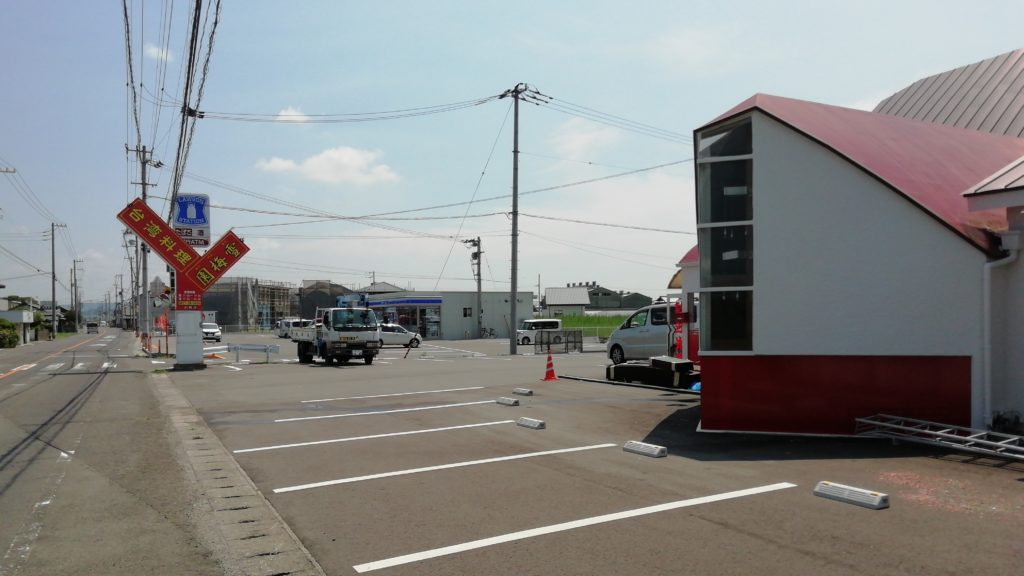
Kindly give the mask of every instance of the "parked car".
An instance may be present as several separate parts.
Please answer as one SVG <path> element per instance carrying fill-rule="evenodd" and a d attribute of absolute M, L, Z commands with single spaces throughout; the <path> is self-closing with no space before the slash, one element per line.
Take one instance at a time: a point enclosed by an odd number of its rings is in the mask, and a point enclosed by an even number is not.
<path fill-rule="evenodd" d="M 292 332 L 294 328 L 305 327 L 309 326 L 313 324 L 313 320 L 309 319 L 287 318 L 278 321 L 276 328 L 276 333 L 279 338 L 290 338 Z"/>
<path fill-rule="evenodd" d="M 670 353 L 675 318 L 673 305 L 669 303 L 660 303 L 641 308 L 630 315 L 610 336 L 607 342 L 607 355 L 615 365 L 633 359 L 645 359 Z"/>
<path fill-rule="evenodd" d="M 562 330 L 562 323 L 561 319 L 529 319 L 523 320 L 516 332 L 517 343 L 524 345 L 528 345 L 538 340 L 538 332 L 552 331 L 557 332 Z M 561 335 L 555 335 L 551 341 L 556 344 L 561 344 Z"/>
<path fill-rule="evenodd" d="M 201 327 L 204 341 L 209 340 L 214 340 L 217 342 L 221 342 L 222 336 L 221 328 L 215 323 L 202 323 Z"/>
<path fill-rule="evenodd" d="M 414 348 L 420 345 L 422 338 L 418 333 L 410 331 L 398 324 L 380 324 L 380 342 L 381 346 L 388 345 L 397 345 Z"/>
<path fill-rule="evenodd" d="M 94 333 L 98 333 L 99 324 L 96 322 L 86 322 L 86 334 Z"/>

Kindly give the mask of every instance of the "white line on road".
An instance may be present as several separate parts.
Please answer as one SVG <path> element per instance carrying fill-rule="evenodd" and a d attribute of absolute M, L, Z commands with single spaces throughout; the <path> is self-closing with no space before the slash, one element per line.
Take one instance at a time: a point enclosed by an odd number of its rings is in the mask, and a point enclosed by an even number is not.
<path fill-rule="evenodd" d="M 381 411 L 352 413 L 305 417 L 300 417 L 274 420 L 275 423 L 289 422 L 333 418 L 385 414 L 428 410 L 446 408 L 485 404 L 493 404 L 495 400 L 480 401 L 432 406 Z"/>
<path fill-rule="evenodd" d="M 353 566 L 356 572 L 362 573 L 476 549 L 563 531 L 676 509 L 749 496 L 796 487 L 794 483 L 783 482 L 759 487 L 678 501 L 642 508 L 583 519 L 542 527 L 526 530 L 464 543 Z"/>
<path fill-rule="evenodd" d="M 225 368 L 230 369 L 237 371 L 242 371 L 242 368 L 237 367 L 229 365 L 224 365 Z"/>
<path fill-rule="evenodd" d="M 57 457 L 57 467 L 49 475 L 42 479 L 42 485 L 46 490 L 47 496 L 34 504 L 20 531 L 16 534 L 4 556 L 0 561 L 0 574 L 16 574 L 26 565 L 29 559 L 34 545 L 43 527 L 43 520 L 47 509 L 57 495 L 57 491 L 65 476 L 75 450 L 60 451 Z M 81 439 L 81 433 L 71 443 L 76 449 Z"/>
<path fill-rule="evenodd" d="M 390 433 L 316 441 L 271 446 L 245 449 L 234 450 L 233 453 L 245 453 L 295 447 L 300 447 L 344 442 L 402 436 L 444 431 L 464 429 L 496 425 L 516 423 L 514 419 L 465 425 Z"/>
<path fill-rule="evenodd" d="M 440 470 L 514 460 L 557 454 L 576 452 L 618 446 L 615 444 L 607 443 L 573 448 L 561 449 L 515 455 L 426 467 L 361 476 L 333 480 L 314 483 L 274 489 L 273 493 L 282 493 L 343 484 L 412 474 Z"/>
<path fill-rule="evenodd" d="M 72 369 L 74 370 L 78 370 L 86 368 L 85 367 L 85 363 L 83 362 L 78 362 L 80 363 L 76 363 Z"/>
<path fill-rule="evenodd" d="M 57 363 L 51 364 L 45 367 L 42 371 L 46 372 L 55 371 L 64 365 L 64 362 L 59 362 L 61 363 Z"/>
<path fill-rule="evenodd" d="M 111 368 L 116 368 L 117 364 L 116 363 L 108 362 L 104 362 L 101 366 L 101 370 L 107 370 Z"/>
<path fill-rule="evenodd" d="M 468 354 L 475 357 L 478 356 L 486 356 L 486 354 L 479 352 L 467 350 L 453 348 L 436 345 L 423 345 L 426 347 L 442 350 L 453 351 Z"/>
<path fill-rule="evenodd" d="M 483 389 L 485 387 L 479 386 L 471 387 L 422 391 L 399 393 L 386 394 L 365 396 L 347 397 L 332 398 L 312 400 L 303 400 L 302 403 L 307 403 L 324 402 L 344 400 L 364 399 L 412 395 L 449 392 L 473 390 Z"/>

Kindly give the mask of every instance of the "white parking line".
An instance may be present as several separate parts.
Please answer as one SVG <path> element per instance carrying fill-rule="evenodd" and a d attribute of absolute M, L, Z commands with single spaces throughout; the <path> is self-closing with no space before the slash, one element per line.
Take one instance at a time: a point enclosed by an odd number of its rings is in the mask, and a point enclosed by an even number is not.
<path fill-rule="evenodd" d="M 432 345 L 424 345 L 424 347 L 428 347 L 441 350 L 453 351 L 468 354 L 472 356 L 486 356 L 486 354 L 479 352 L 467 350 L 453 348 L 436 345 L 430 344 Z"/>
<path fill-rule="evenodd" d="M 303 400 L 302 403 L 312 403 L 345 400 L 364 399 L 412 395 L 461 391 L 484 389 L 481 385 L 475 387 L 471 387 L 448 389 L 422 391 L 399 393 L 363 396 L 331 398 L 314 400 Z"/>
<path fill-rule="evenodd" d="M 245 453 L 272 450 L 284 448 L 300 447 L 372 439 L 429 433 L 433 432 L 446 431 L 515 423 L 515 419 L 465 425 L 390 433 L 315 441 L 245 449 L 234 450 L 233 453 Z"/>
<path fill-rule="evenodd" d="M 495 400 L 487 400 L 471 402 L 422 407 L 370 412 L 352 413 L 305 417 L 278 419 L 274 420 L 275 423 L 334 418 L 371 415 L 396 413 L 417 411 L 446 408 L 485 404 L 493 404 Z"/>
<path fill-rule="evenodd" d="M 646 515 L 660 512 L 738 498 L 774 491 L 796 487 L 794 483 L 783 482 L 759 487 L 678 501 L 594 517 L 526 530 L 464 543 L 353 566 L 357 573 L 368 572 L 452 554 L 563 531 Z"/>
<path fill-rule="evenodd" d="M 404 470 L 354 477 L 333 480 L 314 483 L 274 489 L 273 493 L 283 493 L 336 485 L 419 473 L 440 470 L 507 461 L 549 455 L 576 452 L 618 446 L 615 444 L 608 443 L 595 445 L 522 454 L 478 460 Z"/>

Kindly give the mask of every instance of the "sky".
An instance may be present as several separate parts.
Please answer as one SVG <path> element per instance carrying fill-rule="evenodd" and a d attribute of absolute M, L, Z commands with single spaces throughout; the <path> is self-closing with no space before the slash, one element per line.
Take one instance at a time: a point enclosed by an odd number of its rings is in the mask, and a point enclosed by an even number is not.
<path fill-rule="evenodd" d="M 330 280 L 355 289 L 376 280 L 419 291 L 476 289 L 466 238 L 481 239 L 483 290 L 511 289 L 513 119 L 511 98 L 494 98 L 522 82 L 541 94 L 519 105 L 518 285 L 523 292 L 591 281 L 613 290 L 664 296 L 677 261 L 696 243 L 692 131 L 757 92 L 869 110 L 885 97 L 922 78 L 1019 48 L 1024 2 L 878 1 L 649 1 L 391 2 L 224 0 L 210 51 L 213 14 L 205 9 L 200 63 L 209 54 L 200 101 L 195 89 L 189 103 L 205 114 L 195 122 L 179 193 L 209 195 L 214 238 L 232 228 L 252 250 L 227 274 L 301 285 L 303 280 Z M 52 247 L 58 279 L 57 301 L 69 303 L 70 269 L 78 259 L 83 301 L 102 302 L 132 276 L 117 212 L 141 193 L 141 169 L 133 149 L 141 142 L 161 166 L 148 168 L 150 207 L 166 217 L 177 154 L 192 2 L 157 1 L 7 0 L 0 21 L 0 171 L 0 207 L 0 293 L 50 299 L 51 223 L 61 224 Z M 148 270 L 167 281 L 165 264 L 154 254 Z"/>

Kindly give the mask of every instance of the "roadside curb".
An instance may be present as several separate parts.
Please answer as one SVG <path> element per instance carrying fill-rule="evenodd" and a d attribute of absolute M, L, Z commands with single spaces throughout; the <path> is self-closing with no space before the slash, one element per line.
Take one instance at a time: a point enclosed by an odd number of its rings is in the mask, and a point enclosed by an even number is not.
<path fill-rule="evenodd" d="M 211 430 L 167 374 L 154 373 L 149 376 L 161 407 L 177 436 L 178 460 L 191 483 L 197 502 L 192 515 L 200 537 L 217 558 L 228 575 L 285 574 L 292 576 L 325 576 L 324 571 Z"/>

